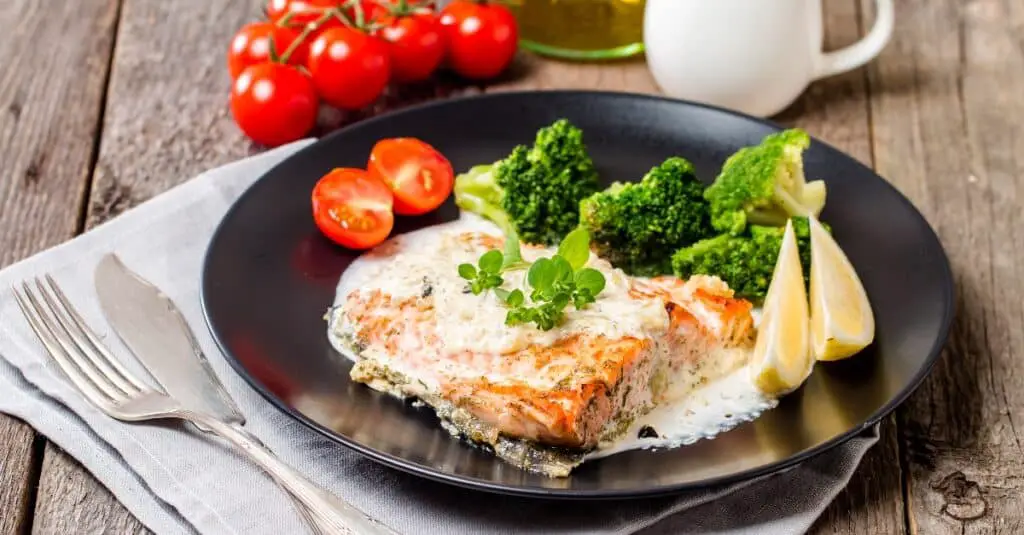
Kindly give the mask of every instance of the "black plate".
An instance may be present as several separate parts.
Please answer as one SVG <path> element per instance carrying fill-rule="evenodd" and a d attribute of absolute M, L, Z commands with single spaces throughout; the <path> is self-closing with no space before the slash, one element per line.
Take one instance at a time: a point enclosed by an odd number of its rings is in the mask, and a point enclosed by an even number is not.
<path fill-rule="evenodd" d="M 818 365 L 807 383 L 762 417 L 712 440 L 673 450 L 629 452 L 583 465 L 568 479 L 548 479 L 508 466 L 488 453 L 452 439 L 428 409 L 416 408 L 348 380 L 349 363 L 329 346 L 322 317 L 333 299 L 336 280 L 356 255 L 321 238 L 310 217 L 310 191 L 319 177 L 336 166 L 364 166 L 373 143 L 384 137 L 415 136 L 435 146 L 451 160 L 457 171 L 505 156 L 515 144 L 530 142 L 538 128 L 565 116 L 580 127 L 604 179 L 633 180 L 667 157 L 678 154 L 693 161 L 702 179 L 711 180 L 727 156 L 779 128 L 773 124 L 718 109 L 655 97 L 595 92 L 533 92 L 490 95 L 433 103 L 357 123 L 298 152 L 271 170 L 243 194 L 224 219 L 209 245 L 202 281 L 203 304 L 210 329 L 236 370 L 277 407 L 327 436 L 381 462 L 429 478 L 485 490 L 526 495 L 585 498 L 654 495 L 742 479 L 782 469 L 842 443 L 886 416 L 921 383 L 939 356 L 953 315 L 953 285 L 947 258 L 934 232 L 910 202 L 870 169 L 817 140 L 805 154 L 807 175 L 827 180 L 829 201 L 822 216 L 859 272 L 875 310 L 877 326 L 876 344 L 850 360 Z M 400 218 L 395 232 L 404 232 L 454 218 L 458 212 L 451 200 L 437 212 L 417 219 Z"/>

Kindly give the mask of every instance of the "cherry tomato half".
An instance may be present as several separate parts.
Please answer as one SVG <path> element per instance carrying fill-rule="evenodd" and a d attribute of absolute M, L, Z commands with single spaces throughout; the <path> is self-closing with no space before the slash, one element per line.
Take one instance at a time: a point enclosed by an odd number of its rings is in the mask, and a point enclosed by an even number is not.
<path fill-rule="evenodd" d="M 230 100 L 231 110 L 236 123 L 246 135 L 258 143 L 269 146 L 276 146 L 302 138 L 315 126 L 318 106 L 316 93 L 310 78 L 293 66 L 269 62 L 250 66 L 244 69 L 233 84 Z"/>
<path fill-rule="evenodd" d="M 393 138 L 378 141 L 372 150 L 367 167 L 369 174 L 386 185 L 394 195 L 394 212 L 401 215 L 420 215 L 436 209 L 450 196 L 453 187 L 454 173 L 451 164 L 443 155 L 427 143 L 414 138 Z"/>
<path fill-rule="evenodd" d="M 518 27 L 514 16 L 508 8 L 494 1 L 481 3 L 470 0 L 453 0 L 441 12 L 441 22 L 445 30 L 449 61 L 453 70 L 462 76 L 473 79 L 484 79 L 496 77 L 512 62 L 518 45 Z"/>
<path fill-rule="evenodd" d="M 392 75 L 398 82 L 413 82 L 425 80 L 434 72 L 444 58 L 445 48 L 443 29 L 437 17 L 430 10 L 395 16 L 383 16 L 379 22 L 384 25 L 377 34 L 387 42 L 390 54 Z"/>
<path fill-rule="evenodd" d="M 382 93 L 388 82 L 390 74 L 390 63 L 386 42 L 349 27 L 330 28 L 318 36 L 311 46 L 307 65 L 318 93 L 328 103 L 338 108 L 351 110 L 362 108 L 375 101 Z"/>
<path fill-rule="evenodd" d="M 379 180 L 370 176 L 364 170 L 349 168 L 337 168 L 328 173 L 318 181 L 312 193 L 312 206 L 314 219 L 321 232 L 339 245 L 353 249 L 368 249 L 381 243 L 387 238 L 393 228 L 394 218 L 392 210 L 393 198 L 391 191 Z"/>
<path fill-rule="evenodd" d="M 278 56 L 284 54 L 299 36 L 299 32 L 293 29 L 282 27 L 270 22 L 255 22 L 243 26 L 233 38 L 228 51 L 228 66 L 231 79 L 237 78 L 245 68 L 252 65 L 269 61 L 272 42 Z M 299 45 L 288 59 L 288 64 L 299 65 L 304 65 L 306 60 L 306 52 L 308 46 Z"/>

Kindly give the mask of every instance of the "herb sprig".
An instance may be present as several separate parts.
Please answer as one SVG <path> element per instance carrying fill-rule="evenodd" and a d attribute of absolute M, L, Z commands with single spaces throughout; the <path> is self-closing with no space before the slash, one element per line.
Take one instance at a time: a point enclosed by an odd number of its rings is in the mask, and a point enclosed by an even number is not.
<path fill-rule="evenodd" d="M 501 274 L 506 271 L 528 265 L 522 258 L 519 240 L 514 232 L 505 238 L 504 252 L 496 250 L 491 250 L 485 253 L 479 258 L 476 266 L 469 263 L 460 264 L 457 269 L 460 276 L 469 282 L 470 291 L 475 295 L 479 295 L 489 289 L 494 289 L 501 297 L 500 286 L 505 282 Z"/>
<path fill-rule="evenodd" d="M 528 265 L 522 258 L 518 238 L 512 234 L 506 239 L 504 252 L 493 250 L 483 254 L 478 261 L 479 269 L 470 264 L 461 264 L 458 269 L 460 276 L 469 281 L 471 291 L 478 295 L 488 289 L 493 289 L 496 296 L 508 306 L 505 323 L 509 326 L 532 323 L 542 330 L 550 330 L 564 321 L 566 307 L 571 303 L 579 310 L 594 302 L 606 285 L 605 277 L 600 271 L 585 266 L 590 257 L 589 234 L 584 228 L 577 228 L 568 234 L 561 243 L 556 254 L 549 258 L 541 258 Z M 504 270 L 529 265 L 526 277 L 530 292 L 528 305 L 526 293 L 519 289 L 509 291 L 500 287 L 505 281 L 500 275 Z"/>

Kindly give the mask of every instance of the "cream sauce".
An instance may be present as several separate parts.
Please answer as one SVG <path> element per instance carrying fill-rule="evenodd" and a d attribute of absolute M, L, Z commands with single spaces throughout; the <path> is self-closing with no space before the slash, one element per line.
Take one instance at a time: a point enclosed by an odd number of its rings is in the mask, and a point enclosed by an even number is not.
<path fill-rule="evenodd" d="M 476 264 L 482 250 L 456 241 L 455 236 L 461 232 L 476 231 L 500 237 L 500 231 L 476 216 L 468 216 L 458 221 L 427 228 L 393 238 L 388 246 L 395 253 L 385 258 L 364 256 L 347 270 L 339 283 L 335 304 L 341 303 L 353 289 L 372 287 L 396 297 L 420 296 L 428 284 L 434 301 L 438 335 L 445 345 L 444 351 L 455 353 L 468 350 L 487 353 L 504 354 L 518 351 L 532 344 L 549 345 L 569 335 L 584 332 L 616 338 L 628 335 L 649 338 L 659 335 L 669 327 L 668 316 L 657 301 L 630 299 L 630 282 L 623 273 L 592 254 L 587 266 L 600 270 L 606 276 L 606 287 L 594 303 L 578 311 L 573 306 L 566 307 L 566 320 L 558 327 L 545 332 L 532 324 L 505 326 L 506 307 L 491 290 L 477 296 L 467 291 L 467 282 L 457 274 L 457 266 L 462 263 Z M 525 268 L 503 272 L 505 290 L 520 289 L 527 293 Z M 556 250 L 523 247 L 524 260 L 530 261 L 555 254 Z"/>
<path fill-rule="evenodd" d="M 605 273 L 607 285 L 595 303 L 579 311 L 568 306 L 566 322 L 554 329 L 544 332 L 530 325 L 510 327 L 504 324 L 506 309 L 493 293 L 475 295 L 466 292 L 466 281 L 457 275 L 457 265 L 464 262 L 475 264 L 481 250 L 454 241 L 455 234 L 472 231 L 501 236 L 500 231 L 491 223 L 471 214 L 464 214 L 460 220 L 419 230 L 392 238 L 386 245 L 391 254 L 366 254 L 353 262 L 339 282 L 329 323 L 328 336 L 333 346 L 347 358 L 358 360 L 340 340 L 340 306 L 355 289 L 377 288 L 396 297 L 422 295 L 427 284 L 434 299 L 438 333 L 447 351 L 457 352 L 469 349 L 481 352 L 507 353 L 519 350 L 532 343 L 549 345 L 570 333 L 585 330 L 614 338 L 626 335 L 653 338 L 668 328 L 668 316 L 656 300 L 640 301 L 628 298 L 629 280 L 621 271 L 592 255 L 588 265 Z M 776 401 L 761 394 L 750 381 L 748 367 L 735 364 L 746 359 L 716 358 L 708 360 L 730 369 L 704 369 L 700 373 L 719 378 L 696 388 L 691 385 L 706 382 L 698 375 L 670 379 L 678 389 L 652 411 L 633 422 L 626 433 L 614 440 L 602 443 L 587 459 L 604 457 L 628 450 L 677 447 L 714 436 L 744 422 L 752 420 L 776 405 Z M 525 270 L 506 272 L 504 289 L 524 288 Z M 556 251 L 523 247 L 523 257 L 528 260 L 551 255 Z M 640 437 L 645 426 L 653 429 L 657 436 Z M 375 359 L 387 362 L 393 360 L 384 355 L 374 355 Z M 450 369 L 450 374 L 459 375 L 459 369 Z"/>

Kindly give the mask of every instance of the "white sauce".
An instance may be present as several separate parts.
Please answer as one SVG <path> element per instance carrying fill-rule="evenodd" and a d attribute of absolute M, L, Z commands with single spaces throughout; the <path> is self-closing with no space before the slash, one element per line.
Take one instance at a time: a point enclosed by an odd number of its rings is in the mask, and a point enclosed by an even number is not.
<path fill-rule="evenodd" d="M 509 327 L 504 324 L 506 309 L 491 292 L 482 296 L 464 292 L 465 281 L 453 275 L 459 262 L 475 263 L 481 253 L 454 246 L 447 237 L 459 232 L 476 231 L 501 236 L 500 231 L 489 222 L 471 214 L 464 214 L 461 220 L 415 231 L 389 240 L 391 255 L 363 255 L 346 270 L 338 284 L 334 305 L 340 305 L 353 290 L 373 286 L 395 296 L 422 295 L 424 276 L 430 283 L 435 306 L 438 333 L 447 351 L 457 352 L 466 349 L 503 353 L 517 351 L 532 343 L 551 344 L 570 331 L 586 330 L 615 338 L 625 335 L 650 337 L 668 328 L 668 319 L 659 303 L 653 300 L 642 302 L 628 298 L 629 280 L 621 273 L 593 255 L 588 265 L 605 273 L 607 285 L 595 303 L 578 312 L 570 305 L 564 325 L 549 331 L 542 331 L 530 325 Z M 776 401 L 762 395 L 750 381 L 747 366 L 742 366 L 699 388 L 685 390 L 680 397 L 662 403 L 651 412 L 632 423 L 628 431 L 616 440 L 601 444 L 587 459 L 599 458 L 634 449 L 679 447 L 714 436 L 744 422 L 752 420 L 776 405 Z M 335 308 L 329 319 L 328 335 L 333 347 L 350 359 L 356 359 L 339 340 L 335 324 L 341 309 Z M 505 289 L 523 288 L 525 271 L 505 273 Z M 552 253 L 523 248 L 524 259 L 531 260 Z M 646 426 L 653 428 L 658 438 L 638 438 L 639 431 Z M 678 378 L 683 385 L 694 378 Z M 391 361 L 386 355 L 374 355 L 382 360 Z"/>
<path fill-rule="evenodd" d="M 744 365 L 733 372 L 692 391 L 688 395 L 677 400 L 661 404 L 649 413 L 635 421 L 624 435 L 609 443 L 601 443 L 594 452 L 587 455 L 586 460 L 601 458 L 630 450 L 657 448 L 671 448 L 688 445 L 702 439 L 709 439 L 742 423 L 756 419 L 765 411 L 775 407 L 777 401 L 761 394 L 750 380 L 748 368 Z M 650 427 L 658 434 L 657 438 L 640 438 L 639 433 L 645 427 Z"/>

